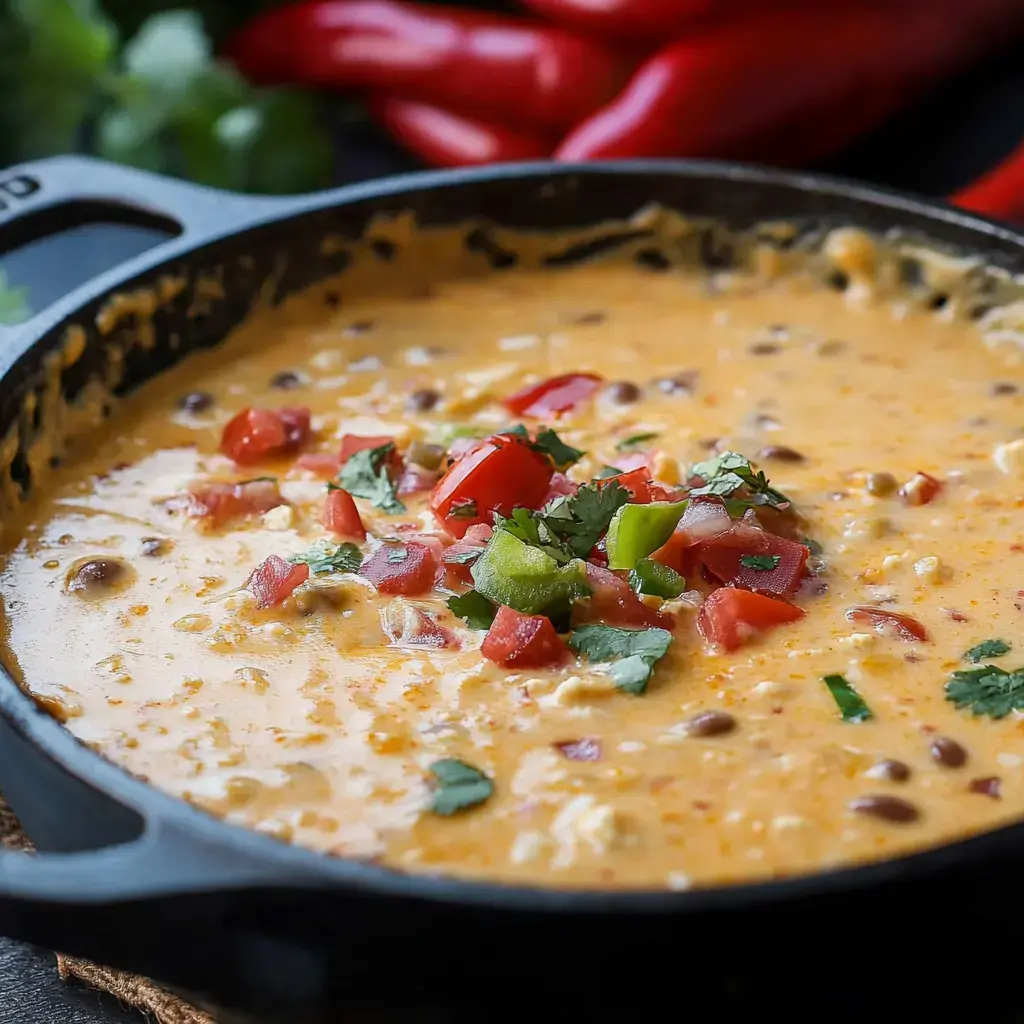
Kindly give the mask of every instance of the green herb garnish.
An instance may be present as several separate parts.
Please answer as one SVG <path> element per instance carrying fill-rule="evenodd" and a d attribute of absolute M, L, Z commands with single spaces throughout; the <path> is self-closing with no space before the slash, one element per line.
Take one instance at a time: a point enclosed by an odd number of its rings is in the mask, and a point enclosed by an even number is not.
<path fill-rule="evenodd" d="M 838 674 L 826 676 L 823 679 L 840 711 L 844 721 L 855 723 L 860 723 L 873 717 L 872 713 L 863 699 L 843 676 Z"/>
<path fill-rule="evenodd" d="M 492 781 L 480 770 L 462 761 L 452 758 L 445 758 L 432 763 L 428 769 L 434 777 L 435 785 L 432 810 L 439 815 L 448 816 L 483 803 L 493 794 L 494 788 Z"/>
<path fill-rule="evenodd" d="M 665 655 L 672 641 L 672 634 L 667 630 L 656 628 L 633 630 L 596 624 L 578 627 L 568 641 L 571 648 L 594 663 L 608 663 L 608 670 L 618 688 L 635 695 L 644 693 L 656 662 Z"/>
<path fill-rule="evenodd" d="M 451 597 L 447 602 L 447 607 L 458 617 L 463 619 L 472 630 L 486 630 L 490 628 L 497 611 L 496 605 L 477 591 L 472 589 L 463 594 Z"/>
<path fill-rule="evenodd" d="M 484 550 L 482 546 L 478 548 L 468 548 L 462 551 L 453 553 L 446 552 L 443 558 L 443 561 L 450 564 L 457 564 L 466 565 L 470 564 L 480 557 Z"/>
<path fill-rule="evenodd" d="M 1024 710 L 1024 669 L 1007 671 L 993 665 L 986 665 L 979 668 L 954 672 L 945 687 L 946 698 L 958 708 L 969 707 L 975 716 L 986 715 L 994 719 L 1001 719 L 1014 710 Z"/>
<path fill-rule="evenodd" d="M 628 580 L 630 587 L 639 594 L 651 595 L 667 599 L 677 598 L 685 589 L 685 579 L 671 567 L 649 558 L 640 558 L 630 573 Z"/>
<path fill-rule="evenodd" d="M 1011 649 L 1011 645 L 1003 640 L 999 639 L 991 639 L 980 643 L 966 651 L 962 658 L 966 661 L 976 664 L 988 659 L 999 657 L 1008 653 Z"/>
<path fill-rule="evenodd" d="M 713 459 L 695 464 L 690 472 L 704 480 L 704 485 L 690 492 L 691 496 L 714 495 L 729 499 L 742 491 L 748 492 L 749 497 L 741 495 L 739 501 L 751 505 L 765 505 L 781 510 L 788 509 L 792 503 L 785 495 L 771 487 L 764 473 L 756 470 L 745 457 L 737 453 L 727 451 Z"/>
<path fill-rule="evenodd" d="M 660 436 L 658 433 L 651 432 L 638 434 L 622 440 L 616 445 L 616 450 L 622 452 L 628 452 L 633 451 L 647 442 L 656 439 Z"/>
<path fill-rule="evenodd" d="M 777 568 L 781 560 L 781 555 L 744 555 L 739 559 L 740 565 L 750 569 L 761 571 L 769 571 Z"/>
<path fill-rule="evenodd" d="M 366 499 L 389 514 L 399 514 L 405 511 L 405 507 L 397 497 L 395 487 L 388 473 L 389 457 L 395 449 L 393 441 L 375 448 L 360 450 L 351 455 L 339 472 L 338 480 L 341 486 L 353 496 Z"/>
<path fill-rule="evenodd" d="M 326 541 L 320 541 L 307 551 L 290 557 L 289 561 L 295 564 L 306 563 L 314 576 L 330 573 L 357 573 L 362 564 L 363 554 L 359 547 L 352 543 L 333 544 Z"/>
<path fill-rule="evenodd" d="M 549 457 L 558 471 L 563 472 L 582 458 L 585 452 L 575 448 L 563 442 L 554 430 L 542 426 L 537 431 L 531 446 L 534 450 Z"/>

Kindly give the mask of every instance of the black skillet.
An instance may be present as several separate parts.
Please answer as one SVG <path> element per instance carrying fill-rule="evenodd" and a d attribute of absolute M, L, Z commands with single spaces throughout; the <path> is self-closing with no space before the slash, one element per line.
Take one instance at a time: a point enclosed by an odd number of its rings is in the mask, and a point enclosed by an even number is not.
<path fill-rule="evenodd" d="M 649 1006 L 676 1016 L 701 1007 L 745 1006 L 797 1015 L 802 1005 L 829 1019 L 882 1010 L 911 997 L 920 1010 L 959 981 L 971 984 L 974 1008 L 1010 978 L 995 961 L 1001 948 L 1011 955 L 1024 901 L 1019 892 L 1024 823 L 903 860 L 781 882 L 685 893 L 558 892 L 405 876 L 373 866 L 323 857 L 220 822 L 128 775 L 81 745 L 5 676 L 0 677 L 0 786 L 42 854 L 0 853 L 0 932 L 150 976 L 217 1005 L 291 1024 L 342 1019 L 359 1007 L 446 1008 L 439 1020 L 455 1012 L 573 1016 Z M 89 335 L 86 354 L 62 379 L 69 401 L 104 364 L 103 344 L 93 321 L 106 296 L 172 274 L 190 282 L 184 294 L 155 317 L 156 345 L 130 355 L 126 389 L 143 384 L 193 349 L 214 345 L 243 318 L 262 283 L 281 266 L 277 299 L 345 270 L 345 251 L 321 252 L 325 234 L 357 240 L 374 214 L 412 210 L 424 225 L 483 218 L 514 227 L 576 227 L 630 215 L 652 201 L 742 227 L 765 219 L 857 224 L 879 232 L 898 226 L 1024 272 L 1024 235 L 943 206 L 843 181 L 711 163 L 647 162 L 576 167 L 533 165 L 405 176 L 296 199 L 255 199 L 222 194 L 85 159 L 62 158 L 10 170 L 0 177 L 0 253 L 82 221 L 103 219 L 173 231 L 175 237 L 81 287 L 33 320 L 4 334 L 0 348 L 0 436 L 6 435 L 68 325 L 80 324 Z M 202 319 L 186 319 L 194 281 L 223 266 L 225 293 Z M 25 460 L 15 459 L 10 471 L 18 486 L 32 488 Z M 745 995 L 728 988 L 736 974 L 744 977 Z"/>

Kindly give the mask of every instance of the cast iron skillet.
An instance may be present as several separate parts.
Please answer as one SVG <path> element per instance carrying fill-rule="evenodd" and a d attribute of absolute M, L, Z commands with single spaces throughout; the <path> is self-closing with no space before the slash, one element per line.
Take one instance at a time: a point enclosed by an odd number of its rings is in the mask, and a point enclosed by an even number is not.
<path fill-rule="evenodd" d="M 825 985 L 833 1018 L 864 993 L 890 1007 L 896 992 L 881 993 L 888 972 L 898 972 L 905 947 L 974 959 L 963 943 L 983 943 L 991 961 L 993 929 L 1019 919 L 1024 823 L 903 860 L 774 883 L 683 893 L 559 892 L 405 876 L 371 865 L 332 859 L 229 826 L 131 777 L 80 744 L 4 675 L 0 680 L 0 785 L 42 855 L 0 854 L 0 929 L 13 936 L 154 977 L 222 1006 L 292 1023 L 338 1019 L 337 1013 L 362 1006 L 481 1005 L 538 1010 L 668 1001 L 679 1009 L 727 994 L 722 977 L 739 972 L 758 999 L 767 984 L 793 1008 L 795 995 Z M 0 253 L 61 227 L 96 218 L 162 227 L 175 237 L 80 288 L 24 326 L 5 332 L 0 347 L 0 437 L 22 413 L 22 397 L 39 381 L 42 361 L 72 323 L 88 331 L 87 353 L 61 381 L 69 400 L 102 365 L 104 347 L 93 320 L 105 297 L 170 273 L 189 280 L 187 291 L 155 318 L 157 344 L 129 357 L 127 390 L 150 379 L 192 349 L 214 345 L 244 316 L 265 278 L 281 267 L 277 299 L 345 269 L 345 251 L 321 252 L 320 240 L 328 234 L 356 240 L 374 214 L 412 210 L 424 224 L 454 223 L 481 217 L 515 227 L 573 227 L 630 215 L 653 200 L 691 214 L 713 215 L 738 228 L 767 218 L 857 224 L 880 232 L 897 225 L 1024 272 L 1024 237 L 1002 226 L 916 199 L 840 181 L 723 164 L 642 162 L 577 167 L 536 164 L 405 176 L 296 199 L 255 199 L 219 193 L 85 159 L 60 158 L 0 174 Z M 195 279 L 223 265 L 225 294 L 201 321 L 185 319 Z M 22 487 L 32 487 L 25 461 L 16 459 L 10 473 Z M 918 977 L 915 999 L 930 989 Z M 509 261 L 495 252 L 496 273 Z"/>

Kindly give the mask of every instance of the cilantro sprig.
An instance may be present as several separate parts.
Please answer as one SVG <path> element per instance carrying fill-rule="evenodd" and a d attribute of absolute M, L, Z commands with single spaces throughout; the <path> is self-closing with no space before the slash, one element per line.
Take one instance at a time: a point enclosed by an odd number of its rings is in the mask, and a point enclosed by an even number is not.
<path fill-rule="evenodd" d="M 976 664 L 991 658 L 1000 657 L 1008 653 L 1011 649 L 1011 645 L 1002 639 L 991 639 L 982 642 L 967 650 L 963 656 L 964 661 Z"/>
<path fill-rule="evenodd" d="M 352 543 L 333 544 L 327 541 L 320 541 L 307 551 L 291 556 L 289 561 L 295 564 L 306 563 L 310 568 L 310 572 L 314 575 L 333 573 L 357 573 L 362 564 L 363 554 L 359 547 Z"/>
<path fill-rule="evenodd" d="M 338 475 L 339 485 L 354 496 L 369 500 L 377 507 L 390 514 L 399 514 L 405 511 L 405 505 L 398 499 L 395 486 L 388 472 L 389 457 L 395 449 L 393 441 L 377 447 L 358 451 L 348 458 Z"/>
<path fill-rule="evenodd" d="M 494 603 L 475 590 L 472 589 L 461 595 L 452 596 L 447 602 L 447 606 L 457 617 L 462 618 L 471 629 L 478 630 L 486 630 L 490 628 L 498 609 Z"/>
<path fill-rule="evenodd" d="M 781 555 L 745 555 L 740 557 L 739 561 L 741 566 L 754 570 L 761 571 L 769 571 L 777 568 L 781 560 Z"/>
<path fill-rule="evenodd" d="M 959 709 L 969 708 L 975 716 L 985 715 L 994 719 L 1002 719 L 1012 711 L 1024 709 L 1024 668 L 1008 671 L 993 665 L 986 665 L 973 669 L 964 669 L 953 672 L 945 687 L 946 698 Z"/>
<path fill-rule="evenodd" d="M 490 778 L 484 773 L 470 764 L 454 758 L 445 758 L 432 763 L 428 769 L 433 777 L 434 791 L 431 809 L 438 815 L 449 816 L 483 803 L 493 794 L 494 786 Z"/>
<path fill-rule="evenodd" d="M 539 427 L 532 439 L 526 425 L 518 424 L 503 432 L 527 439 L 530 447 L 537 452 L 550 458 L 556 470 L 563 472 L 582 458 L 586 453 L 565 443 L 554 430 L 544 426 Z"/>
<path fill-rule="evenodd" d="M 873 717 L 872 712 L 862 697 L 842 675 L 834 674 L 823 677 L 823 681 L 830 692 L 839 710 L 843 720 L 852 723 L 861 723 Z"/>
<path fill-rule="evenodd" d="M 735 452 L 727 451 L 712 459 L 694 464 L 690 472 L 704 481 L 703 485 L 691 491 L 691 496 L 715 495 L 727 499 L 734 499 L 739 507 L 757 505 L 765 505 L 780 510 L 790 509 L 792 503 L 786 495 L 772 487 L 764 473 L 755 469 L 747 458 Z"/>
<path fill-rule="evenodd" d="M 656 663 L 666 654 L 673 638 L 669 631 L 659 628 L 639 629 L 626 629 L 599 624 L 579 626 L 568 640 L 570 647 L 593 663 L 606 663 L 617 688 L 635 695 L 644 694 Z"/>

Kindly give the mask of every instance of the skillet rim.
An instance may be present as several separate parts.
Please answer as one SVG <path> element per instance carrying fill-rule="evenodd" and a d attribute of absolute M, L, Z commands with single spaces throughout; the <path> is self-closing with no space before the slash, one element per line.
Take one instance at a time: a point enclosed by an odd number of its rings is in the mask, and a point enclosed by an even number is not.
<path fill-rule="evenodd" d="M 363 861 L 333 856 L 271 838 L 216 817 L 138 778 L 90 748 L 44 710 L 0 666 L 0 713 L 48 760 L 105 797 L 138 813 L 144 822 L 143 834 L 126 849 L 169 830 L 239 860 L 274 869 L 254 882 L 243 869 L 238 884 L 204 880 L 201 865 L 193 882 L 142 880 L 134 893 L 113 899 L 101 893 L 81 893 L 78 902 L 97 905 L 131 899 L 255 887 L 352 889 L 360 894 L 528 914 L 700 914 L 788 903 L 906 882 L 988 862 L 1024 848 L 1024 819 L 972 836 L 891 859 L 839 867 L 791 877 L 684 890 L 553 888 L 411 873 Z M 465 187 L 496 180 L 524 179 L 532 185 L 560 178 L 652 176 L 728 182 L 739 187 L 771 187 L 812 194 L 840 204 L 860 204 L 927 222 L 925 233 L 940 243 L 951 228 L 977 236 L 974 251 L 983 252 L 985 242 L 1001 242 L 1001 255 L 1014 254 L 1024 271 L 1024 234 L 997 221 L 962 211 L 948 203 L 840 177 L 713 160 L 633 160 L 580 164 L 558 164 L 542 161 L 402 174 L 283 200 L 253 199 L 249 212 L 203 232 L 185 232 L 82 284 L 18 330 L 0 355 L 0 388 L 15 364 L 46 336 L 92 302 L 210 244 L 322 210 L 406 194 Z M 52 898 L 71 902 L 64 892 Z"/>

